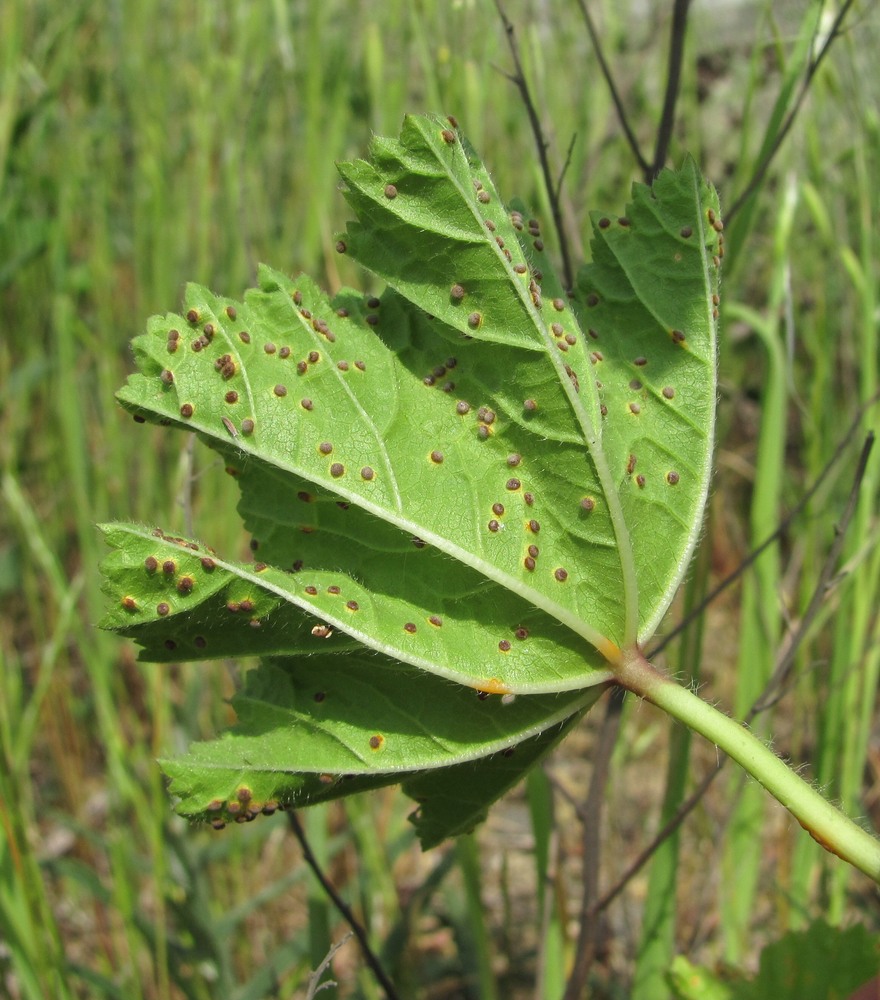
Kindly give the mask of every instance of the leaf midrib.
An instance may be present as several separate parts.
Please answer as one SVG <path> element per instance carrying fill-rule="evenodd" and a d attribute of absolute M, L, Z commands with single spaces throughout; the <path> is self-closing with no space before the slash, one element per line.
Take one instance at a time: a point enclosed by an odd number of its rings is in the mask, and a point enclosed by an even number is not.
<path fill-rule="evenodd" d="M 517 276 L 494 240 L 484 238 L 484 242 L 491 246 L 507 275 L 509 285 L 514 288 L 543 344 L 545 355 L 554 367 L 558 381 L 567 397 L 596 471 L 608 508 L 616 540 L 624 593 L 624 624 L 622 642 L 625 647 L 635 642 L 638 629 L 638 586 L 635 563 L 620 496 L 606 456 L 601 446 L 601 436 L 565 369 L 565 364 L 541 315 L 532 301 L 527 289 Z M 423 138 L 436 157 L 477 223 L 478 230 L 482 230 L 482 218 L 458 179 L 436 152 L 428 136 L 422 131 Z M 616 657 L 612 650 L 603 649 L 596 630 L 589 629 L 597 638 L 592 638 L 580 629 L 575 629 L 596 647 L 613 662 Z M 593 379 L 585 379 L 592 397 L 598 406 L 597 390 Z M 421 130 L 425 119 L 412 117 Z M 459 141 L 455 146 L 466 156 L 464 148 Z M 560 621 L 569 624 L 564 618 L 556 615 Z M 607 644 L 607 636 L 600 637 Z"/>

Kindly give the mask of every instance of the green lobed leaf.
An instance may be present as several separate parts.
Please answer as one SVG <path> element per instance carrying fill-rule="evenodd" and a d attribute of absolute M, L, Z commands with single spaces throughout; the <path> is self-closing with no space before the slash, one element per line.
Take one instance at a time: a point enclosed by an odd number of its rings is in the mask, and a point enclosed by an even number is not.
<path fill-rule="evenodd" d="M 138 640 L 145 658 L 161 660 L 249 654 L 311 656 L 331 675 L 370 661 L 377 677 L 389 677 L 386 657 L 401 662 L 408 681 L 446 693 L 449 679 L 485 692 L 526 694 L 531 720 L 505 733 L 515 742 L 574 718 L 588 702 L 576 692 L 610 680 L 622 646 L 649 639 L 672 598 L 697 540 L 709 479 L 714 420 L 717 270 L 723 251 L 716 197 L 689 160 L 680 171 L 664 171 L 651 189 L 636 185 L 625 217 L 594 217 L 593 263 L 582 271 L 576 291 L 566 295 L 546 256 L 538 223 L 506 210 L 482 164 L 449 121 L 431 117 L 406 118 L 400 140 L 376 139 L 367 160 L 339 165 L 356 215 L 339 245 L 390 285 L 379 299 L 344 290 L 331 300 L 304 276 L 293 280 L 267 268 L 241 303 L 189 285 L 182 313 L 153 318 L 133 346 L 138 368 L 118 397 L 138 417 L 195 432 L 220 454 L 241 488 L 240 512 L 253 539 L 256 563 L 240 564 L 162 532 L 125 524 L 105 527 L 114 550 L 104 566 L 112 605 L 104 624 Z M 359 713 L 382 720 L 383 696 L 367 687 L 358 706 L 346 704 L 339 759 L 321 760 L 322 742 L 311 728 L 271 766 L 289 720 L 283 694 L 264 691 L 248 730 L 194 750 L 184 764 L 165 763 L 191 813 L 228 800 L 245 774 L 257 800 L 311 801 L 333 793 L 313 774 L 356 774 L 345 755 L 376 733 Z M 454 745 L 426 738 L 403 742 L 386 759 L 403 772 L 434 768 L 432 782 L 464 765 L 487 777 L 496 747 L 489 735 L 467 730 Z M 375 662 L 341 655 L 363 646 L 381 654 Z M 456 703 L 440 694 L 432 725 Z M 263 717 L 277 741 L 253 731 Z M 567 707 L 554 716 L 545 699 Z"/>
<path fill-rule="evenodd" d="M 321 655 L 303 658 L 267 660 L 247 674 L 244 690 L 232 699 L 239 720 L 233 729 L 217 740 L 193 744 L 188 753 L 162 765 L 172 779 L 171 791 L 180 799 L 179 810 L 188 815 L 225 820 L 279 805 L 298 806 L 404 779 L 406 772 L 422 772 L 413 786 L 426 801 L 458 786 L 463 808 L 456 813 L 456 826 L 470 818 L 473 802 L 484 802 L 495 784 L 498 796 L 537 759 L 535 755 L 559 740 L 562 730 L 598 699 L 601 687 L 565 694 L 506 699 L 485 696 L 380 657 Z M 445 806 L 436 817 L 429 809 L 426 821 L 432 826 L 454 820 Z M 438 767 L 459 778 L 433 776 L 423 770 Z M 473 765 L 464 771 L 453 766 L 467 762 Z"/>

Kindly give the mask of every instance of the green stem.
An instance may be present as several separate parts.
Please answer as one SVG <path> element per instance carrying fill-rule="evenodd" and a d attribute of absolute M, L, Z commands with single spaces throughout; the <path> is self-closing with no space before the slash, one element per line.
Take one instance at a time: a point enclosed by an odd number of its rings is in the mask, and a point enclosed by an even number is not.
<path fill-rule="evenodd" d="M 838 810 L 807 782 L 794 772 L 766 745 L 738 722 L 725 715 L 688 690 L 663 675 L 646 660 L 638 649 L 626 650 L 616 673 L 620 683 L 714 743 L 741 766 L 787 809 L 821 846 L 849 863 L 880 884 L 880 841 Z"/>

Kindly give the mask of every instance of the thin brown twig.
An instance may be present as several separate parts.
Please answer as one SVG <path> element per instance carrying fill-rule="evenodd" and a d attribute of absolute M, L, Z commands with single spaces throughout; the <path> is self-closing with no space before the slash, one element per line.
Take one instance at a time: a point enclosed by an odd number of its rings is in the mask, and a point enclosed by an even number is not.
<path fill-rule="evenodd" d="M 841 30 L 841 27 L 855 0 L 844 1 L 821 48 L 808 62 L 806 71 L 793 106 L 786 117 L 767 152 L 756 168 L 743 191 L 739 194 L 725 214 L 726 221 L 729 223 L 756 191 L 763 181 L 772 162 L 776 156 L 793 125 L 809 91 L 812 80 Z"/>
<path fill-rule="evenodd" d="M 359 944 L 367 964 L 389 1000 L 400 1000 L 395 988 L 386 973 L 379 959 L 370 945 L 364 928 L 325 874 L 312 850 L 307 837 L 295 811 L 291 810 L 286 813 L 289 825 L 299 843 L 303 853 L 303 858 L 312 871 L 325 892 L 351 929 Z"/>
<path fill-rule="evenodd" d="M 577 0 L 599 64 L 600 70 L 604 78 L 617 114 L 618 120 L 635 159 L 640 169 L 646 177 L 650 174 L 651 166 L 640 150 L 637 138 L 630 126 L 621 96 L 618 90 L 609 66 L 605 58 L 600 39 L 585 0 Z"/>
<path fill-rule="evenodd" d="M 789 639 L 780 650 L 774 670 L 763 693 L 754 704 L 745 720 L 746 724 L 756 715 L 768 708 L 786 687 L 793 669 L 795 655 L 827 597 L 843 548 L 846 530 L 854 514 L 861 485 L 875 440 L 872 430 L 867 435 L 860 454 L 852 487 L 847 504 L 835 529 L 835 537 L 824 562 L 810 601 L 796 628 L 789 633 Z"/>
<path fill-rule="evenodd" d="M 504 28 L 515 69 L 515 74 L 504 74 L 519 90 L 531 127 L 539 159 L 543 179 L 549 202 L 562 260 L 563 275 L 566 289 L 571 290 L 574 286 L 574 273 L 569 244 L 564 225 L 558 190 L 554 182 L 548 155 L 549 144 L 544 135 L 539 116 L 528 85 L 520 56 L 519 46 L 513 24 L 507 17 L 501 0 L 495 0 L 497 10 Z"/>
<path fill-rule="evenodd" d="M 667 156 L 675 122 L 675 112 L 679 91 L 690 0 L 675 0 L 670 35 L 670 43 L 667 70 L 667 80 L 662 113 L 657 133 L 654 157 L 645 177 L 646 183 L 650 183 L 664 166 Z"/>
<path fill-rule="evenodd" d="M 595 956 L 598 940 L 598 909 L 596 905 L 599 885 L 598 881 L 600 864 L 602 807 L 609 775 L 611 759 L 619 730 L 625 691 L 619 687 L 612 690 L 599 736 L 597 749 L 593 756 L 593 769 L 587 797 L 583 809 L 578 811 L 583 823 L 582 841 L 583 853 L 582 899 L 575 962 L 568 980 L 563 1000 L 578 1000 L 584 995 L 589 971 Z"/>
<path fill-rule="evenodd" d="M 824 562 L 806 612 L 779 652 L 773 674 L 743 720 L 744 725 L 749 725 L 757 715 L 771 707 L 779 698 L 790 677 L 796 653 L 804 641 L 826 597 L 842 551 L 846 532 L 854 514 L 870 454 L 875 440 L 873 432 L 869 432 L 861 450 L 847 504 L 835 528 L 835 539 Z M 714 768 L 705 775 L 698 786 L 632 862 L 614 885 L 594 904 L 596 913 L 589 916 L 593 919 L 611 903 L 649 860 L 664 841 L 674 833 L 702 799 L 726 763 L 728 756 L 720 752 Z M 850 435 L 849 431 L 842 445 L 840 445 L 832 461 L 841 453 Z M 827 464 L 810 494 L 830 470 Z"/>
<path fill-rule="evenodd" d="M 571 164 L 572 160 L 574 147 L 577 139 L 577 134 L 573 133 L 567 149 L 565 159 L 556 182 L 555 193 L 557 200 L 561 200 L 562 188 L 565 176 Z"/>

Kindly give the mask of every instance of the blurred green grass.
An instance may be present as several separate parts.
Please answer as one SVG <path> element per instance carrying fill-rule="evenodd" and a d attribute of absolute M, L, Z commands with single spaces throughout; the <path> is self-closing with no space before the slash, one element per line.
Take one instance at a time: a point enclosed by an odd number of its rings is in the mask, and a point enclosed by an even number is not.
<path fill-rule="evenodd" d="M 395 133 L 406 110 L 454 113 L 505 191 L 548 213 L 524 112 L 512 84 L 504 34 L 489 0 L 208 2 L 11 0 L 0 9 L 0 575 L 0 992 L 13 997 L 246 997 L 294 995 L 342 931 L 309 882 L 281 818 L 213 836 L 174 819 L 154 760 L 226 725 L 236 664 L 189 665 L 173 670 L 136 663 L 131 650 L 92 627 L 101 614 L 95 522 L 126 517 L 196 533 L 226 552 L 242 547 L 232 486 L 202 450 L 129 423 L 112 399 L 130 367 L 127 344 L 151 314 L 176 307 L 187 279 L 236 295 L 252 280 L 257 261 L 311 273 L 329 287 L 365 282 L 332 248 L 347 215 L 332 162 L 362 154 L 372 131 Z M 789 510 L 832 455 L 850 418 L 878 391 L 878 253 L 880 150 L 880 22 L 875 5 L 857 5 L 750 213 L 743 212 L 728 240 L 718 475 L 706 541 L 715 580 Z M 561 880 L 552 900 L 534 887 L 524 895 L 516 857 L 538 839 L 542 879 L 573 866 L 579 846 L 563 810 L 534 810 L 508 846 L 496 844 L 497 825 L 481 833 L 488 912 L 477 921 L 481 870 L 472 853 L 418 857 L 398 795 L 382 793 L 352 808 L 315 813 L 308 826 L 409 996 L 457 996 L 488 981 L 490 947 L 508 996 L 527 995 L 544 947 L 570 957 L 574 893 Z M 816 779 L 853 814 L 876 817 L 876 686 L 880 668 L 878 478 L 875 455 L 847 544 L 845 569 L 799 656 L 796 687 L 767 724 L 779 750 L 811 762 Z M 698 941 L 704 957 L 747 961 L 756 943 L 827 910 L 837 920 L 879 921 L 861 883 L 788 827 L 760 796 L 734 815 L 730 844 L 753 844 L 748 877 L 712 879 L 736 787 L 728 787 L 693 818 L 672 865 L 680 906 L 668 916 L 671 947 Z M 672 158 L 692 150 L 729 205 L 750 176 L 781 85 L 801 78 L 797 39 L 810 35 L 821 12 L 766 3 L 748 7 L 727 28 L 717 12 L 694 12 Z M 573 2 L 508 3 L 558 171 L 574 136 L 563 201 L 576 251 L 588 244 L 587 208 L 618 208 L 636 174 Z M 849 487 L 852 454 L 762 567 L 709 613 L 701 678 L 724 704 L 745 706 L 809 598 Z M 602 37 L 640 141 L 650 149 L 663 96 L 666 8 L 599 6 Z M 650 760 L 666 747 L 666 726 L 646 708 L 633 713 L 617 756 L 606 880 L 654 829 L 660 797 Z M 607 919 L 616 936 L 597 974 L 597 996 L 626 990 L 640 938 L 628 906 Z M 337 965 L 341 996 L 379 995 L 349 944 Z M 513 928 L 533 921 L 526 947 Z M 732 871 L 743 864 L 742 848 L 730 847 Z M 588 729 L 568 756 L 590 747 Z"/>

